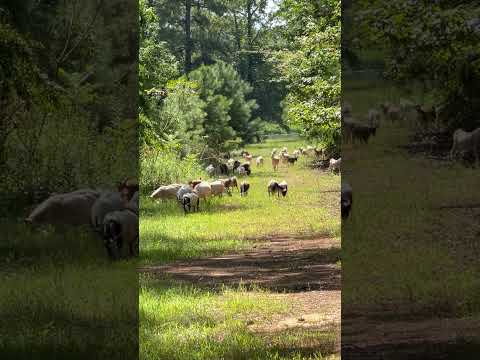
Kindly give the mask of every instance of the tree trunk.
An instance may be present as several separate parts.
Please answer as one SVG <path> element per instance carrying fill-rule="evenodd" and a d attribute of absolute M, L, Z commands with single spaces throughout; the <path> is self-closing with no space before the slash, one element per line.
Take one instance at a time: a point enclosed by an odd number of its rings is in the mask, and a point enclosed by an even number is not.
<path fill-rule="evenodd" d="M 192 59 L 193 45 L 191 35 L 191 16 L 192 0 L 185 0 L 185 63 L 184 65 L 185 73 L 187 73 L 191 70 L 192 66 Z"/>
<path fill-rule="evenodd" d="M 253 60 L 251 51 L 253 50 L 253 32 L 254 20 L 253 22 L 254 10 L 253 8 L 254 4 L 254 0 L 248 0 L 247 3 L 247 60 L 247 81 L 253 84 Z"/>

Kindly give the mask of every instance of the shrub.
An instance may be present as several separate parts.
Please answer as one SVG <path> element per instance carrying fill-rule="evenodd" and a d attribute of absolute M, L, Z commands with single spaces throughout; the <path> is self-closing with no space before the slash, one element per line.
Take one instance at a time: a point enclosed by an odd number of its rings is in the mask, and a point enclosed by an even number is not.
<path fill-rule="evenodd" d="M 145 147 L 141 150 L 140 157 L 140 184 L 142 193 L 146 194 L 149 193 L 159 186 L 174 183 L 186 183 L 188 180 L 201 177 L 205 179 L 206 175 L 196 155 L 190 154 L 182 159 L 178 150 L 178 146 L 168 144 L 157 148 L 149 147 Z"/>

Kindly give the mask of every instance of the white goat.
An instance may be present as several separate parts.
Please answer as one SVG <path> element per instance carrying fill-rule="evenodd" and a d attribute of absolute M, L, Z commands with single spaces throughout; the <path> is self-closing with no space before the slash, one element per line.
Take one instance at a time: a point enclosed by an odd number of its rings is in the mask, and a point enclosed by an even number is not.
<path fill-rule="evenodd" d="M 467 132 L 461 129 L 456 130 L 453 135 L 453 144 L 452 148 L 450 152 L 450 156 L 451 160 L 456 159 L 459 153 L 463 155 L 472 151 L 477 165 L 479 161 L 480 141 L 480 127 L 471 132 Z"/>

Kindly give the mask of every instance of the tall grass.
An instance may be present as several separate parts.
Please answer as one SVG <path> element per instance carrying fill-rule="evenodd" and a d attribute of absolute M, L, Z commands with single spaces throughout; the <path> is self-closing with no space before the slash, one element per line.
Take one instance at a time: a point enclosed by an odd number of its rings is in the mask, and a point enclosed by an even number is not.
<path fill-rule="evenodd" d="M 178 183 L 187 179 L 192 179 L 206 176 L 203 167 L 198 160 L 196 156 L 192 154 L 182 158 L 178 152 L 173 148 L 164 147 L 166 148 L 146 148 L 141 151 L 140 158 L 140 185 L 143 193 L 150 192 L 160 185 L 166 185 L 174 183 Z"/>

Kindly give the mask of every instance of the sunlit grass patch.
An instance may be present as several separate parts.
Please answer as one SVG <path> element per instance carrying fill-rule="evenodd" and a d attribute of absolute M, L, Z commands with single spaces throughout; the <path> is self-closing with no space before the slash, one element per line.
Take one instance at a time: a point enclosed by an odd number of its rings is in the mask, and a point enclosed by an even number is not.
<path fill-rule="evenodd" d="M 217 292 L 197 289 L 193 286 L 178 286 L 153 280 L 143 276 L 140 297 L 140 355 L 142 359 L 285 359 L 322 359 L 319 354 L 329 355 L 334 352 L 332 344 L 336 336 L 334 330 L 331 335 L 324 333 L 311 333 L 291 332 L 271 338 L 252 333 L 248 328 L 249 323 L 260 320 L 267 321 L 276 313 L 288 311 L 290 305 L 271 298 L 268 292 L 260 289 L 247 290 L 241 287 L 234 289 L 225 288 Z M 308 347 L 319 342 L 325 345 L 313 351 L 294 351 L 288 350 L 302 344 Z"/>
<path fill-rule="evenodd" d="M 248 239 L 262 238 L 268 235 L 314 235 L 334 237 L 340 237 L 340 221 L 338 205 L 339 192 L 329 192 L 340 188 L 340 177 L 329 173 L 310 169 L 308 165 L 310 160 L 304 157 L 292 167 L 282 166 L 278 172 L 274 173 L 269 162 L 271 149 L 287 146 L 291 152 L 296 148 L 306 145 L 297 140 L 287 139 L 274 140 L 246 148 L 255 156 L 264 156 L 265 164 L 262 168 L 252 164 L 252 175 L 243 179 L 252 185 L 248 196 L 241 198 L 235 189 L 232 197 L 213 198 L 200 202 L 200 211 L 185 216 L 181 207 L 173 200 L 159 202 L 143 197 L 141 203 L 140 235 L 141 239 L 141 258 L 143 262 L 169 262 L 174 260 L 213 255 L 228 251 L 243 249 L 249 246 Z M 269 197 L 267 190 L 268 181 L 273 178 L 279 181 L 286 180 L 289 185 L 288 197 Z"/>
<path fill-rule="evenodd" d="M 311 160 L 303 156 L 293 167 L 282 166 L 277 173 L 273 171 L 270 160 L 270 154 L 273 148 L 281 149 L 286 145 L 290 152 L 299 147 L 308 145 L 295 138 L 281 137 L 246 148 L 253 156 L 264 156 L 265 164 L 262 168 L 252 164 L 252 175 L 239 180 L 249 182 L 251 186 L 248 196 L 242 198 L 236 190 L 231 197 L 227 196 L 201 201 L 199 212 L 184 215 L 182 208 L 174 200 L 160 202 L 145 198 L 141 198 L 140 239 L 141 263 L 160 264 L 182 259 L 197 258 L 235 251 L 251 249 L 255 240 L 276 236 L 298 236 L 313 237 L 320 236 L 337 238 L 340 246 L 339 176 L 309 168 Z M 141 275 L 140 308 L 140 353 L 142 359 L 298 359 L 339 359 L 338 351 L 335 347 L 338 336 L 337 329 L 328 329 L 324 332 L 291 332 L 266 336 L 252 332 L 248 324 L 270 321 L 281 313 L 288 313 L 290 305 L 276 299 L 266 290 L 239 286 L 208 291 L 191 286 L 182 286 Z M 290 186 L 287 197 L 269 197 L 266 186 L 271 179 L 286 180 Z M 332 256 L 337 256 L 338 250 L 332 250 Z"/>

